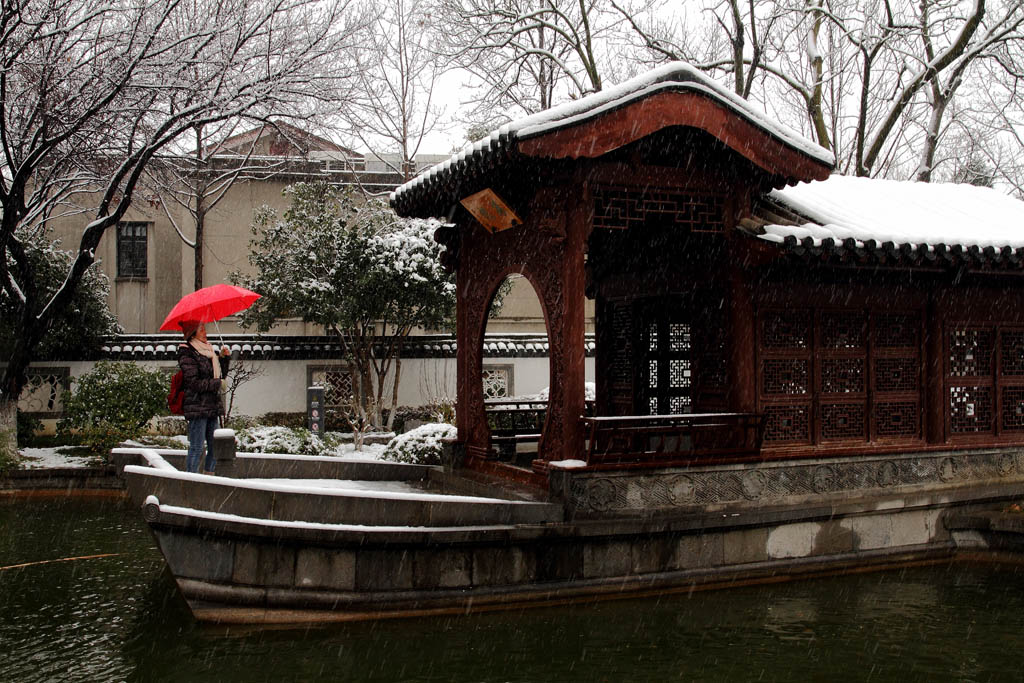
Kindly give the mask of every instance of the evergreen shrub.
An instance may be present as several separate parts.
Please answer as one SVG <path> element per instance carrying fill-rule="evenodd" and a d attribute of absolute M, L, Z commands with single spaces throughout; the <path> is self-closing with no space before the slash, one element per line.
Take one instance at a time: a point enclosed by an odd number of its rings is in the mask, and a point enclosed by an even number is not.
<path fill-rule="evenodd" d="M 258 453 L 324 455 L 341 443 L 337 436 L 327 433 L 321 437 L 304 428 L 292 428 L 284 426 L 262 426 L 246 428 L 235 432 L 239 452 Z"/>
<path fill-rule="evenodd" d="M 31 445 L 36 434 L 43 429 L 43 424 L 40 419 L 19 411 L 17 417 L 18 447 L 27 447 Z"/>
<path fill-rule="evenodd" d="M 457 431 L 454 426 L 443 423 L 429 423 L 398 435 L 389 442 L 382 455 L 383 459 L 397 462 L 426 465 L 438 465 L 442 464 L 443 439 L 455 438 Z"/>
<path fill-rule="evenodd" d="M 134 363 L 99 361 L 90 372 L 72 380 L 73 391 L 64 393 L 65 416 L 58 422 L 58 434 L 67 436 L 74 432 L 78 434 L 80 442 L 95 454 L 106 456 L 112 448 L 122 441 L 141 437 L 147 424 L 153 417 L 167 412 L 166 398 L 169 388 L 169 377 L 161 370 L 150 370 Z"/>

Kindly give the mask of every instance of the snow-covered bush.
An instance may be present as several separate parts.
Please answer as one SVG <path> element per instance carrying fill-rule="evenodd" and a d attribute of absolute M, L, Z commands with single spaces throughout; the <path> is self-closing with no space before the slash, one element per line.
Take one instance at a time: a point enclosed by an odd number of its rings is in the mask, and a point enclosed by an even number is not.
<path fill-rule="evenodd" d="M 306 429 L 300 428 L 295 429 L 281 426 L 264 426 L 244 429 L 236 433 L 239 452 L 318 455 L 322 455 L 331 448 L 321 437 Z"/>
<path fill-rule="evenodd" d="M 586 382 L 584 387 L 585 391 L 585 401 L 596 401 L 596 384 L 592 382 Z M 546 387 L 535 395 L 534 397 L 526 397 L 529 398 L 534 398 L 546 401 L 549 399 L 550 388 Z"/>
<path fill-rule="evenodd" d="M 151 432 L 159 436 L 168 436 L 187 435 L 187 421 L 183 416 L 173 415 L 157 416 L 150 422 Z"/>
<path fill-rule="evenodd" d="M 389 442 L 382 456 L 384 460 L 407 463 L 429 465 L 440 465 L 442 453 L 442 440 L 448 438 L 454 438 L 458 432 L 454 426 L 442 423 L 429 423 L 397 436 Z"/>

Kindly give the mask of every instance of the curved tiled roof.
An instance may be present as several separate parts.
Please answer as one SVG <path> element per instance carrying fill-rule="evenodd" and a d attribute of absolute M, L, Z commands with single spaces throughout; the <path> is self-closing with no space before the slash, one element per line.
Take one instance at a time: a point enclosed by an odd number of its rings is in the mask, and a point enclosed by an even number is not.
<path fill-rule="evenodd" d="M 486 137 L 465 147 L 457 154 L 397 188 L 390 196 L 391 204 L 400 215 L 405 215 L 423 195 L 457 183 L 459 176 L 473 175 L 485 169 L 499 165 L 515 154 L 518 142 L 576 125 L 660 92 L 672 91 L 693 92 L 705 95 L 786 145 L 830 168 L 834 165 L 834 154 L 812 142 L 789 128 L 769 119 L 751 104 L 687 63 L 672 62 L 610 88 L 504 125 Z"/>
<path fill-rule="evenodd" d="M 344 356 L 341 345 L 335 337 L 321 336 L 263 336 L 229 334 L 213 336 L 211 343 L 225 344 L 243 358 L 258 360 L 320 359 L 340 359 Z M 120 335 L 108 338 L 102 347 L 101 358 L 113 360 L 151 360 L 168 361 L 176 359 L 181 336 L 176 334 Z M 546 336 L 534 334 L 504 334 L 500 335 L 487 335 L 483 346 L 484 356 L 491 358 L 546 357 L 549 349 Z M 455 358 L 457 347 L 454 335 L 423 335 L 410 337 L 405 344 L 402 358 Z M 585 341 L 585 355 L 592 356 L 596 348 L 593 335 L 587 335 Z"/>

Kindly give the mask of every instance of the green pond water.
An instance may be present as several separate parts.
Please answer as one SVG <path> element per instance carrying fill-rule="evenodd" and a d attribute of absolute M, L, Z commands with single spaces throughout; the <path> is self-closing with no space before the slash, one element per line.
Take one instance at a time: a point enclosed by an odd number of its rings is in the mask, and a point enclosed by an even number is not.
<path fill-rule="evenodd" d="M 193 621 L 138 513 L 120 503 L 77 499 L 0 501 L 0 566 L 110 553 L 109 557 L 0 569 L 0 681 L 587 681 L 1019 681 L 1024 680 L 1024 567 L 961 564 L 856 575 L 666 597 L 465 616 L 358 623 L 311 629 L 216 628 Z"/>

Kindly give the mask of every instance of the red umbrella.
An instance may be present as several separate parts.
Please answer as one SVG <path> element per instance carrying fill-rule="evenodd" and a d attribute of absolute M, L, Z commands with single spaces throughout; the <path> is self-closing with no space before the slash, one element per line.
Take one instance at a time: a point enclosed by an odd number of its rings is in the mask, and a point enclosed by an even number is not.
<path fill-rule="evenodd" d="M 175 305 L 162 324 L 159 330 L 168 331 L 181 331 L 180 323 L 184 321 L 195 321 L 201 323 L 212 322 L 249 308 L 261 295 L 240 287 L 222 284 L 203 288 L 185 296 Z"/>

